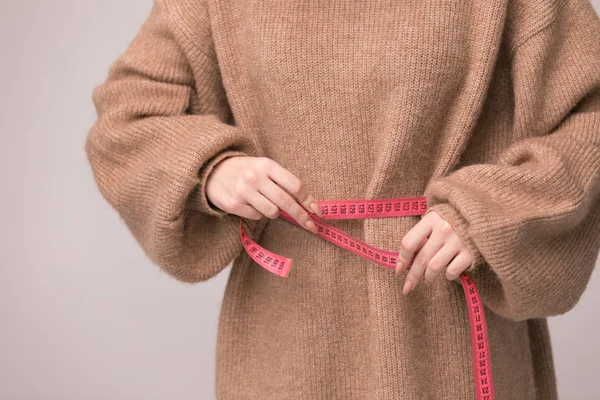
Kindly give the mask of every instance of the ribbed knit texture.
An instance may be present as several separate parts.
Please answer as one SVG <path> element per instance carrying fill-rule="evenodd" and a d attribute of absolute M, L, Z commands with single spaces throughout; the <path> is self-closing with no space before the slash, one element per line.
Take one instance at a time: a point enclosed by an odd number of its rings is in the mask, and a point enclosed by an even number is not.
<path fill-rule="evenodd" d="M 317 399 L 371 400 L 474 399 L 468 314 L 460 282 L 439 278 L 430 286 L 420 285 L 406 297 L 401 294 L 405 278 L 342 249 L 280 219 L 245 220 L 247 230 L 263 247 L 295 259 L 288 278 L 276 277 L 251 261 L 239 241 L 238 218 L 212 206 L 205 197 L 205 183 L 215 165 L 228 156 L 268 156 L 301 178 L 316 199 L 368 199 L 427 195 L 429 208 L 448 220 L 474 256 L 469 270 L 482 295 L 487 318 L 497 399 L 556 399 L 556 382 L 546 318 L 572 310 L 587 286 L 600 248 L 600 21 L 588 0 L 420 1 L 364 0 L 298 1 L 159 0 L 127 50 L 114 63 L 105 82 L 93 92 L 99 117 L 89 133 L 86 149 L 100 192 L 121 216 L 152 261 L 181 282 L 199 282 L 212 278 L 234 260 L 222 305 L 216 362 L 218 399 L 294 400 Z M 336 226 L 376 247 L 397 251 L 402 238 L 420 217 L 335 221 Z"/>

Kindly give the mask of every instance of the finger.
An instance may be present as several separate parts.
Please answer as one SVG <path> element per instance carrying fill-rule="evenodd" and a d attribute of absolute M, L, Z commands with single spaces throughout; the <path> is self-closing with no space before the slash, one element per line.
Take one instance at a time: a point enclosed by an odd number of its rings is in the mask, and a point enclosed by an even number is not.
<path fill-rule="evenodd" d="M 279 217 L 280 210 L 278 206 L 273 203 L 261 193 L 258 191 L 254 190 L 248 192 L 245 198 L 249 205 L 253 207 L 264 216 L 271 219 L 275 219 Z"/>
<path fill-rule="evenodd" d="M 459 250 L 458 246 L 451 242 L 446 242 L 435 254 L 430 260 L 425 271 L 424 282 L 427 286 L 429 284 L 439 276 L 444 268 L 448 266 L 454 257 L 458 254 Z"/>
<path fill-rule="evenodd" d="M 248 204 L 240 204 L 242 205 L 237 205 L 235 208 L 235 214 L 241 217 L 253 220 L 260 220 L 260 219 L 265 216 L 257 210 L 252 206 Z"/>
<path fill-rule="evenodd" d="M 421 280 L 428 265 L 429 261 L 445 243 L 446 238 L 437 231 L 434 230 L 425 243 L 418 252 L 408 273 L 403 290 L 403 294 L 407 294 L 417 286 Z"/>
<path fill-rule="evenodd" d="M 423 218 L 414 226 L 410 229 L 402 239 L 400 246 L 398 258 L 395 270 L 396 275 L 399 275 L 402 271 L 406 269 L 416 254 L 432 232 L 432 228 L 433 226 L 430 218 Z"/>
<path fill-rule="evenodd" d="M 300 224 L 300 225 L 318 235 L 318 229 L 312 219 L 304 208 L 289 194 L 283 190 L 283 189 L 270 179 L 266 179 L 260 182 L 259 191 L 263 196 L 267 198 L 281 210 L 286 212 Z"/>
<path fill-rule="evenodd" d="M 307 188 L 299 178 L 277 163 L 273 161 L 273 165 L 268 170 L 268 176 L 279 186 L 284 189 L 289 193 L 301 204 L 303 208 L 317 214 L 319 217 L 323 218 L 323 215 L 314 197 L 309 194 Z"/>
<path fill-rule="evenodd" d="M 446 270 L 446 279 L 450 280 L 454 280 L 458 278 L 462 272 L 466 270 L 471 264 L 470 260 L 470 256 L 469 252 L 465 250 L 458 253 L 454 258 L 449 264 Z"/>
<path fill-rule="evenodd" d="M 255 220 L 260 220 L 264 215 L 251 205 L 247 203 L 247 200 L 245 199 L 247 192 L 241 193 L 233 193 L 223 205 L 214 203 L 214 205 L 223 210 L 227 212 L 241 217 L 250 219 Z"/>
<path fill-rule="evenodd" d="M 395 275 L 397 276 L 404 270 L 410 269 L 413 260 L 411 260 L 407 262 L 402 262 L 402 261 L 397 263 L 395 269 Z M 423 245 L 426 242 L 427 238 L 426 236 L 417 247 L 417 252 Z"/>

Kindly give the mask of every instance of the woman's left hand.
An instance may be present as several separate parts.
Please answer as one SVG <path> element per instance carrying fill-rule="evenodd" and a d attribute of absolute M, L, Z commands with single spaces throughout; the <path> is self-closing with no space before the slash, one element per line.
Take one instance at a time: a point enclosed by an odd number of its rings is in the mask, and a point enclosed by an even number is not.
<path fill-rule="evenodd" d="M 467 269 L 472 263 L 472 258 L 471 254 L 453 228 L 447 221 L 436 212 L 430 212 L 423 217 L 403 238 L 400 245 L 399 255 L 394 274 L 399 275 L 410 263 L 414 259 L 413 263 L 408 272 L 403 289 L 403 295 L 407 294 L 416 287 L 423 277 L 427 286 L 440 275 L 442 270 L 446 268 L 445 279 L 452 280 L 457 279 L 463 271 Z"/>

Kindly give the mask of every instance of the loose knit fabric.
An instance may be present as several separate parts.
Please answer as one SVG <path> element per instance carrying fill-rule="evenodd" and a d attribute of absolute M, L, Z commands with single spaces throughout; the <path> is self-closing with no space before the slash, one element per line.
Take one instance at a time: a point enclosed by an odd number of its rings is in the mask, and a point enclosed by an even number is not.
<path fill-rule="evenodd" d="M 87 138 L 86 150 L 99 190 L 121 217 L 152 261 L 175 279 L 190 283 L 208 280 L 233 262 L 222 305 L 218 332 L 216 384 L 217 399 L 287 400 L 322 399 L 366 400 L 474 399 L 468 314 L 460 281 L 447 281 L 443 275 L 430 286 L 420 285 L 405 297 L 402 293 L 406 272 L 399 276 L 281 219 L 243 220 L 248 232 L 261 246 L 295 260 L 288 278 L 279 278 L 254 263 L 244 251 L 239 236 L 239 217 L 219 210 L 206 200 L 205 184 L 215 165 L 229 156 L 268 156 L 299 177 L 317 200 L 427 196 L 428 213 L 434 211 L 450 222 L 473 256 L 469 272 L 480 291 L 488 324 L 496 399 L 557 399 L 556 380 L 546 317 L 572 310 L 587 286 L 600 248 L 600 21 L 588 0 L 402 1 L 159 0 L 125 52 L 114 62 L 107 78 L 92 94 L 99 115 Z M 397 252 L 402 238 L 423 216 L 334 221 L 335 226 L 374 246 Z"/>

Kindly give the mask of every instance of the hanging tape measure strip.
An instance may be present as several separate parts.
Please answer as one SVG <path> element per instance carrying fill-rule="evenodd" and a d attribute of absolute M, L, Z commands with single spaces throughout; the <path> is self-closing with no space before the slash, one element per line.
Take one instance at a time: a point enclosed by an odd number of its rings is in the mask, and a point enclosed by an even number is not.
<path fill-rule="evenodd" d="M 393 270 L 396 266 L 398 256 L 398 252 L 382 250 L 356 239 L 345 232 L 321 221 L 328 220 L 377 218 L 424 215 L 427 209 L 426 196 L 415 197 L 363 200 L 326 200 L 317 202 L 323 214 L 323 219 L 312 213 L 308 213 L 318 228 L 318 236 L 366 259 Z M 490 358 L 490 349 L 483 307 L 479 293 L 471 277 L 464 270 L 460 276 L 468 311 L 471 335 L 472 362 L 476 395 L 476 400 L 494 400 L 494 392 Z M 292 264 L 293 260 L 266 250 L 249 237 L 243 227 L 240 218 L 240 237 L 244 248 L 251 259 L 267 270 L 281 277 L 287 277 Z M 293 224 L 300 226 L 287 212 L 280 211 L 279 217 Z M 412 265 L 412 260 L 406 269 L 409 270 Z"/>

